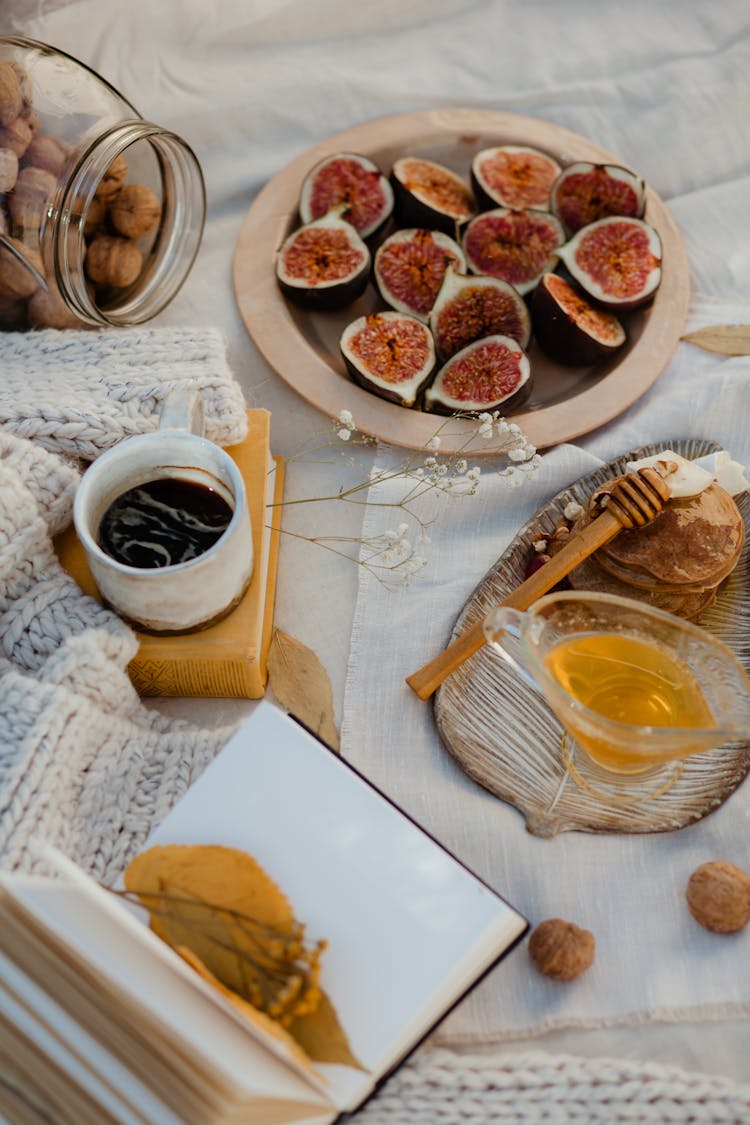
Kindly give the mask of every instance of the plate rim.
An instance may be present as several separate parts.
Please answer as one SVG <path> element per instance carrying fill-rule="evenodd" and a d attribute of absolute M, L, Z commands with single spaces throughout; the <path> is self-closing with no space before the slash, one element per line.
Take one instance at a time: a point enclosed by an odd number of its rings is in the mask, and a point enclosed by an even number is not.
<path fill-rule="evenodd" d="M 494 110 L 451 107 L 389 115 L 336 132 L 299 154 L 267 181 L 248 209 L 241 226 L 233 257 L 233 286 L 238 310 L 249 336 L 272 369 L 309 403 L 333 419 L 343 407 L 351 411 L 361 432 L 393 445 L 422 450 L 439 427 L 442 451 L 450 454 L 465 450 L 467 423 L 409 409 L 382 399 L 341 376 L 298 330 L 288 304 L 278 288 L 272 266 L 274 255 L 286 235 L 296 207 L 301 179 L 314 163 L 333 152 L 352 150 L 367 154 L 375 146 L 432 142 L 490 132 L 506 143 L 525 141 L 566 159 L 589 159 L 626 166 L 623 160 L 582 135 L 540 118 Z M 615 418 L 636 401 L 655 383 L 672 355 L 683 332 L 689 310 L 690 282 L 687 252 L 676 222 L 657 193 L 646 185 L 647 215 L 661 236 L 665 251 L 661 281 L 640 338 L 620 363 L 600 379 L 559 402 L 508 415 L 540 451 L 587 434 Z M 491 444 L 471 449 L 471 456 L 496 455 L 501 448 Z"/>

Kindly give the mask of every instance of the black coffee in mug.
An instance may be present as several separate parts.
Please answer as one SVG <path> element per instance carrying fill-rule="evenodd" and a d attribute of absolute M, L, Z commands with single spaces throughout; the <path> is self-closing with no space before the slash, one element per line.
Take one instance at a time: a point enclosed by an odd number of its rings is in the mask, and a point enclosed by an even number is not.
<path fill-rule="evenodd" d="M 186 562 L 203 554 L 221 537 L 232 519 L 233 508 L 217 491 L 204 484 L 177 478 L 161 478 L 130 488 L 114 500 L 106 510 L 98 529 L 98 544 L 105 553 L 124 565 L 139 568 L 162 568 Z"/>

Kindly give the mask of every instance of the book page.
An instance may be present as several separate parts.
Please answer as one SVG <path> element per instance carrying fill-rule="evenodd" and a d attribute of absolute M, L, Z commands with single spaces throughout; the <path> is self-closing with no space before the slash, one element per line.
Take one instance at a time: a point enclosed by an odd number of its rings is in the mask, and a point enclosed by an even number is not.
<path fill-rule="evenodd" d="M 314 1110 L 316 1118 L 329 1101 L 310 1080 L 289 1067 L 249 1022 L 241 1026 L 222 1005 L 222 998 L 202 982 L 170 950 L 116 902 L 110 904 L 105 891 L 85 887 L 82 874 L 75 884 L 32 876 L 3 874 L 0 879 L 3 890 L 0 913 L 0 946 L 13 961 L 126 1063 L 143 1059 L 141 1080 L 147 1080 L 151 1069 L 163 1075 L 170 1062 L 178 1079 L 169 1088 L 164 1077 L 159 1091 L 178 1105 L 186 1081 L 205 1092 L 209 1104 L 213 1101 L 257 1105 L 257 1122 L 308 1120 Z M 118 1075 L 108 1070 L 109 1080 L 115 1083 Z M 276 1110 L 271 1105 L 277 1100 L 283 1108 Z"/>
<path fill-rule="evenodd" d="M 370 1073 L 369 1077 L 344 1066 L 319 1066 L 330 1080 L 334 1099 L 341 1108 L 351 1109 L 365 1097 L 378 1077 L 393 1066 L 527 927 L 525 920 L 344 763 L 270 702 L 264 700 L 145 844 L 221 844 L 250 852 L 287 895 L 310 940 L 327 939 L 321 984 L 334 1005 L 353 1051 Z"/>

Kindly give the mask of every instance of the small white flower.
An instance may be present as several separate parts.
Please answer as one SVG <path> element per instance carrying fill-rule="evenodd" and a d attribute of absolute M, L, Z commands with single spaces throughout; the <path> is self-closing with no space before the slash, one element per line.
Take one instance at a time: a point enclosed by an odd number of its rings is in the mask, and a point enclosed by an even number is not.
<path fill-rule="evenodd" d="M 404 537 L 408 531 L 409 527 L 407 523 L 403 522 L 399 524 L 397 530 L 399 537 Z"/>
<path fill-rule="evenodd" d="M 342 428 L 337 431 L 337 436 L 340 440 L 345 441 L 350 440 L 352 431 L 348 429 Z"/>
<path fill-rule="evenodd" d="M 432 456 L 425 458 L 424 465 L 427 468 L 432 468 L 437 465 L 437 459 Z"/>
<path fill-rule="evenodd" d="M 508 432 L 513 435 L 520 435 L 521 431 L 520 427 L 515 423 L 509 423 L 507 427 Z"/>
<path fill-rule="evenodd" d="M 474 481 L 478 480 L 481 474 L 481 467 L 475 466 L 470 469 L 466 472 L 467 479 Z"/>
<path fill-rule="evenodd" d="M 479 436 L 485 439 L 491 438 L 493 433 L 493 427 L 492 418 L 487 418 L 489 419 L 481 424 L 478 431 Z"/>
<path fill-rule="evenodd" d="M 431 437 L 426 444 L 425 448 L 433 450 L 439 449 L 441 444 L 441 438 L 436 434 Z"/>
<path fill-rule="evenodd" d="M 350 430 L 355 430 L 355 423 L 352 415 L 350 411 L 344 409 L 338 414 L 337 419 L 342 426 Z"/>
<path fill-rule="evenodd" d="M 468 462 L 464 459 L 459 459 L 454 465 L 454 472 L 460 476 L 466 473 L 468 466 Z"/>
<path fill-rule="evenodd" d="M 515 462 L 527 461 L 526 451 L 522 449 L 515 448 L 508 451 L 508 459 Z"/>

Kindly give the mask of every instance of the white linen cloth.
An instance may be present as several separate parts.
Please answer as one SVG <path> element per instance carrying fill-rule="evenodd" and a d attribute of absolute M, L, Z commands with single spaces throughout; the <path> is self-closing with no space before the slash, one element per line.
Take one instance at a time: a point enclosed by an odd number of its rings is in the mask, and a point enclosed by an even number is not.
<path fill-rule="evenodd" d="M 388 592 L 365 567 L 361 568 L 342 727 L 342 754 L 524 914 L 533 925 L 547 917 L 560 917 L 594 931 L 598 948 L 593 968 L 565 988 L 519 963 L 525 952 L 511 954 L 442 1026 L 439 1038 L 471 1041 L 539 1033 L 553 1028 L 687 1018 L 715 1018 L 750 1014 L 750 976 L 747 972 L 747 936 L 722 939 L 701 929 L 687 911 L 683 895 L 689 874 L 703 861 L 725 858 L 750 872 L 750 785 L 746 782 L 711 816 L 679 832 L 632 836 L 563 833 L 548 841 L 527 834 L 522 815 L 467 778 L 442 746 L 434 723 L 431 704 L 420 701 L 403 681 L 446 645 L 455 619 L 473 590 L 519 529 L 544 501 L 602 463 L 647 443 L 687 437 L 714 439 L 745 465 L 750 465 L 750 437 L 746 417 L 750 357 L 720 358 L 682 342 L 668 368 L 650 392 L 596 438 L 551 449 L 535 478 L 512 490 L 486 465 L 477 495 L 451 499 L 429 531 L 429 564 L 406 591 Z M 750 305 L 695 303 L 689 327 L 720 323 L 750 323 Z M 366 511 L 363 538 L 394 525 L 393 510 L 373 504 Z M 398 499 L 405 487 L 397 479 L 373 491 L 372 500 Z M 380 447 L 375 470 L 394 461 L 394 451 Z"/>

